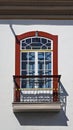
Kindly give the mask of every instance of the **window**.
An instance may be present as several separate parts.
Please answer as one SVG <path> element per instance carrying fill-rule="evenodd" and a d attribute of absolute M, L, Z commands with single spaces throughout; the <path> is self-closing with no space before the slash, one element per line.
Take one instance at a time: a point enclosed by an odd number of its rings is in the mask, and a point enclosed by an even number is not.
<path fill-rule="evenodd" d="M 17 36 L 16 47 L 16 51 L 15 68 L 15 75 L 20 75 L 26 77 L 24 78 L 20 78 L 20 80 L 18 80 L 19 88 L 37 88 L 52 88 L 52 93 L 56 93 L 58 89 L 57 90 L 58 82 L 55 82 L 53 79 L 45 77 L 46 76 L 52 77 L 50 76 L 53 75 L 58 75 L 58 51 L 57 36 L 53 35 L 43 32 L 37 31 L 39 32 L 32 31 L 34 32 L 30 32 L 20 35 L 21 36 Z M 41 77 L 43 78 L 40 78 Z"/>
<path fill-rule="evenodd" d="M 37 75 L 51 75 L 52 73 L 53 58 L 52 53 L 53 47 L 52 43 L 53 41 L 47 38 L 43 38 L 38 36 L 33 36 L 35 37 L 29 37 L 21 40 L 20 43 L 20 67 L 21 65 L 20 70 L 20 75 L 30 75 L 28 76 L 32 75 L 36 76 Z M 43 79 L 36 78 L 38 79 L 35 79 L 31 80 L 31 81 L 26 79 L 26 83 L 25 84 L 25 79 L 22 79 L 21 82 L 21 88 L 36 88 L 34 87 L 42 88 L 46 88 L 51 87 L 52 81 L 51 83 L 51 79 L 50 79 L 46 81 L 45 81 L 44 77 Z M 38 85 L 36 86 L 35 82 L 38 82 Z"/>

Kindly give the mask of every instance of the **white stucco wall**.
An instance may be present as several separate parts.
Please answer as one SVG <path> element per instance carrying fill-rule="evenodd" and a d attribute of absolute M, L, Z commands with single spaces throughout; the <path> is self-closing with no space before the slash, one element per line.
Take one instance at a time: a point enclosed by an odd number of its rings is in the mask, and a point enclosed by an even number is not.
<path fill-rule="evenodd" d="M 0 20 L 0 130 L 44 130 L 55 130 L 53 129 L 60 130 L 67 130 L 65 129 L 72 130 L 73 128 L 73 21 L 64 21 L 60 20 L 56 21 L 46 20 L 41 21 L 39 20 L 15 20 Z M 62 74 L 61 81 L 64 87 L 68 94 L 67 100 L 66 113 L 61 112 L 59 113 L 27 113 L 20 113 L 19 115 L 15 115 L 12 110 L 13 92 L 13 79 L 12 77 L 15 72 L 15 38 L 13 33 L 10 27 L 11 24 L 16 34 L 17 35 L 30 31 L 43 31 L 56 35 L 58 35 L 58 60 L 59 74 Z"/>

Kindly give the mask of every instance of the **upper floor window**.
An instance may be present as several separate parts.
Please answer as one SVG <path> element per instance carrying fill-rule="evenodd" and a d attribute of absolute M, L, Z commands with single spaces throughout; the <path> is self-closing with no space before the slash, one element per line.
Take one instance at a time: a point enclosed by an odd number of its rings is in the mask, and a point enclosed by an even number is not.
<path fill-rule="evenodd" d="M 58 51 L 57 36 L 52 35 L 44 32 L 39 32 L 41 31 L 36 32 L 32 31 L 34 32 L 29 32 L 16 37 L 18 38 L 16 39 L 19 39 L 15 42 L 17 42 L 16 45 L 16 53 L 15 68 L 16 66 L 15 71 L 15 75 L 19 75 L 32 76 L 30 75 L 34 76 L 49 75 L 58 75 Z M 54 82 L 53 83 L 49 77 L 49 81 L 46 77 L 46 81 L 45 82 L 45 78 L 40 79 L 40 78 L 35 79 L 33 78 L 30 80 L 28 80 L 28 78 L 26 79 L 22 79 L 20 83 L 20 86 L 23 88 L 34 88 L 32 87 L 37 88 L 35 87 L 42 88 L 47 88 L 52 87 L 56 85 Z M 36 82 L 39 82 L 38 86 L 37 84 L 36 86 Z"/>

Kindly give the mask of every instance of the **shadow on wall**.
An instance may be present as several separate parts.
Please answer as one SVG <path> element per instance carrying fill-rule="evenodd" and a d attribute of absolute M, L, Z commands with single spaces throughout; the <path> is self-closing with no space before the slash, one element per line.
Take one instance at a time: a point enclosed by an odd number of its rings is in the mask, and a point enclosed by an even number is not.
<path fill-rule="evenodd" d="M 66 115 L 66 111 L 67 101 L 67 96 L 69 96 L 62 83 L 61 84 L 61 80 L 59 84 L 60 88 L 60 100 L 62 107 L 62 108 Z"/>
<path fill-rule="evenodd" d="M 19 113 L 21 112 L 17 113 L 14 113 L 15 117 L 16 117 L 20 124 L 21 125 L 29 125 L 36 126 L 34 125 L 41 126 L 67 126 L 67 121 L 69 121 L 66 115 L 66 111 L 67 99 L 68 94 L 65 89 L 62 83 L 60 81 L 60 87 L 61 91 L 60 96 L 61 96 L 62 108 L 60 111 L 61 112 L 23 112 Z"/>
<path fill-rule="evenodd" d="M 34 125 L 41 126 L 67 126 L 67 124 L 68 118 L 66 116 L 64 111 L 62 110 L 59 112 L 47 112 L 37 113 L 39 112 L 35 113 L 34 112 L 32 113 L 27 112 L 29 113 L 22 113 L 24 112 L 20 113 L 14 113 L 16 117 L 20 124 L 21 125 L 29 125 L 36 126 Z"/>

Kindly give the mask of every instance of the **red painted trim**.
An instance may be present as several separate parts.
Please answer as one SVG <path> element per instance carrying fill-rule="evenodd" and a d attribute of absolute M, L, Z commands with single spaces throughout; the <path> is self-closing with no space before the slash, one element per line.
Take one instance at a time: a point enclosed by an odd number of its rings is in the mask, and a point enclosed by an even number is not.
<path fill-rule="evenodd" d="M 15 50 L 15 75 L 20 75 L 20 45 L 17 41 L 16 39 Z"/>
<path fill-rule="evenodd" d="M 20 75 L 20 45 L 17 39 L 16 38 L 15 51 L 15 75 Z M 20 101 L 20 91 L 18 89 L 17 91 L 15 87 L 14 89 L 14 101 L 16 102 Z M 19 84 L 19 89 L 20 87 L 20 79 L 18 79 L 17 83 Z"/>
<path fill-rule="evenodd" d="M 32 37 L 35 36 L 35 31 L 31 31 L 33 32 L 29 32 L 19 35 L 16 36 L 18 40 L 19 41 L 28 37 Z"/>
<path fill-rule="evenodd" d="M 53 42 L 53 75 L 58 75 L 58 36 L 55 36 Z M 53 82 L 53 101 L 58 101 L 58 81 L 57 83 L 58 79 L 54 79 Z"/>
<path fill-rule="evenodd" d="M 49 39 L 53 40 L 53 75 L 58 75 L 58 36 L 50 34 L 45 32 L 40 31 L 36 31 L 38 32 L 38 36 L 43 37 L 49 38 Z M 29 32 L 19 35 L 16 36 L 15 52 L 15 75 L 20 75 L 20 40 L 24 39 L 28 37 L 34 37 L 35 35 L 35 31 L 31 31 L 33 32 Z M 53 82 L 53 101 L 57 101 L 58 99 L 58 82 Z M 20 95 L 18 94 L 20 93 L 16 94 L 16 95 Z M 20 83 L 19 80 L 18 82 Z"/>
<path fill-rule="evenodd" d="M 53 75 L 58 75 L 58 36 L 55 36 L 53 42 Z"/>
<path fill-rule="evenodd" d="M 49 38 L 49 39 L 54 40 L 56 36 L 57 35 L 53 35 L 45 32 L 39 31 L 38 34 L 38 36 Z"/>

